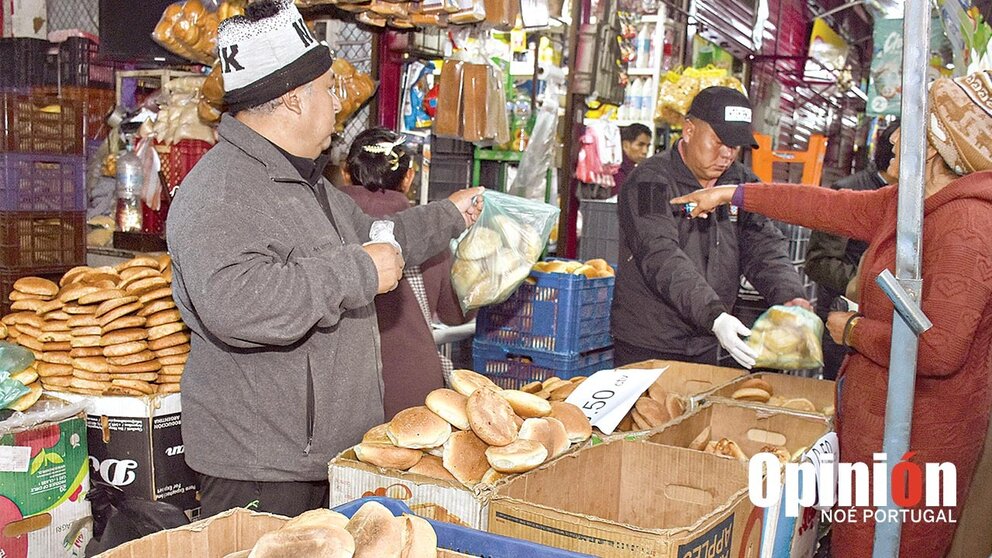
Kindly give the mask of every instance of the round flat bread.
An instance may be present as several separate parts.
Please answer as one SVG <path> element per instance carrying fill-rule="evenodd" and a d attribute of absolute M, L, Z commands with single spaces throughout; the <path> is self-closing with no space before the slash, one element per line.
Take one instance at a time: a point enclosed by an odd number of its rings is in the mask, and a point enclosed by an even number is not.
<path fill-rule="evenodd" d="M 137 281 L 151 277 L 161 277 L 161 273 L 157 268 L 139 267 L 134 267 L 122 272 L 122 280 L 119 286 L 123 289 Z"/>
<path fill-rule="evenodd" d="M 158 380 L 159 376 L 156 372 L 147 372 L 143 373 L 112 373 L 111 375 L 113 379 L 136 380 L 150 382 L 154 382 Z"/>
<path fill-rule="evenodd" d="M 162 365 L 160 372 L 160 374 L 165 375 L 180 375 L 184 372 L 185 364 L 180 364 L 178 365 Z"/>
<path fill-rule="evenodd" d="M 69 332 L 71 328 L 68 325 L 67 320 L 50 320 L 46 319 L 44 323 L 40 329 L 44 332 Z"/>
<path fill-rule="evenodd" d="M 47 352 L 42 354 L 41 361 L 45 363 L 53 364 L 68 365 L 72 365 L 72 358 L 70 352 L 58 351 L 60 352 Z"/>
<path fill-rule="evenodd" d="M 59 295 L 58 299 L 63 303 L 76 302 L 83 296 L 102 291 L 100 288 L 82 283 L 77 283 L 64 288 Z M 82 303 L 78 303 L 79 305 L 83 305 Z"/>
<path fill-rule="evenodd" d="M 59 286 L 53 282 L 39 277 L 24 277 L 16 281 L 13 285 L 13 289 L 22 293 L 36 295 L 46 297 L 54 297 L 59 291 Z"/>
<path fill-rule="evenodd" d="M 174 301 L 170 298 L 168 299 L 160 299 L 153 301 L 145 306 L 140 312 L 136 315 L 146 317 L 165 310 L 176 308 Z"/>
<path fill-rule="evenodd" d="M 188 354 L 191 349 L 189 343 L 182 343 L 177 345 L 154 351 L 157 356 L 161 358 L 176 355 L 181 355 Z"/>
<path fill-rule="evenodd" d="M 186 329 L 185 323 L 179 322 L 174 322 L 153 327 L 148 330 L 148 339 L 153 340 L 160 339 L 172 334 L 180 332 Z"/>
<path fill-rule="evenodd" d="M 98 346 L 96 347 L 74 348 L 69 352 L 70 357 L 74 358 L 97 357 L 103 357 L 102 348 Z"/>
<path fill-rule="evenodd" d="M 138 301 L 137 296 L 126 296 L 105 301 L 98 306 L 95 310 L 94 315 L 99 319 L 114 310 L 121 307 L 132 305 Z M 115 318 L 123 316 L 125 313 L 115 317 Z"/>
<path fill-rule="evenodd" d="M 39 378 L 44 389 L 54 391 L 61 391 L 59 388 L 69 387 L 74 376 L 70 375 L 51 376 Z"/>
<path fill-rule="evenodd" d="M 107 325 L 120 318 L 133 313 L 141 309 L 141 304 L 136 302 L 118 307 L 99 317 L 100 324 L 102 327 Z"/>
<path fill-rule="evenodd" d="M 100 326 L 99 322 L 93 315 L 76 315 L 68 319 L 67 324 L 70 328 Z"/>
<path fill-rule="evenodd" d="M 11 310 L 16 311 L 25 311 L 34 313 L 46 303 L 44 301 L 35 299 L 29 299 L 25 300 L 21 300 L 11 303 Z"/>
<path fill-rule="evenodd" d="M 159 360 L 153 352 L 147 350 L 137 353 L 120 357 L 107 357 L 107 361 L 112 365 L 117 366 L 126 366 L 155 360 Z"/>
<path fill-rule="evenodd" d="M 147 277 L 136 281 L 126 286 L 125 289 L 129 294 L 136 296 L 141 296 L 141 295 L 163 287 L 167 287 L 169 283 L 163 277 L 159 276 L 157 277 Z"/>
<path fill-rule="evenodd" d="M 177 322 L 181 322 L 181 315 L 178 309 L 174 308 L 153 314 L 147 317 L 146 326 L 150 328 Z"/>
<path fill-rule="evenodd" d="M 55 312 L 61 309 L 64 304 L 61 300 L 56 299 L 48 302 L 43 302 L 36 311 L 36 314 L 44 316 L 44 315 Z"/>
<path fill-rule="evenodd" d="M 163 366 L 180 365 L 184 365 L 188 361 L 189 353 L 182 354 L 165 356 L 155 356 Z"/>
<path fill-rule="evenodd" d="M 75 337 L 95 336 L 102 336 L 102 329 L 98 326 L 92 326 L 88 327 L 83 327 L 73 328 L 71 331 L 71 335 Z"/>
<path fill-rule="evenodd" d="M 171 299 L 172 295 L 172 290 L 170 285 L 165 287 L 158 288 L 143 294 L 139 297 L 139 301 L 143 304 L 146 304 L 156 300 L 168 298 Z"/>
<path fill-rule="evenodd" d="M 180 393 L 180 383 L 161 383 L 157 385 L 157 392 L 160 394 L 165 394 Z"/>
<path fill-rule="evenodd" d="M 72 316 L 83 315 L 93 315 L 97 309 L 97 305 L 92 305 L 84 306 L 73 303 L 69 303 L 64 305 L 62 310 L 66 313 Z"/>
<path fill-rule="evenodd" d="M 101 333 L 105 335 L 118 330 L 134 328 L 141 328 L 146 326 L 146 318 L 134 315 L 130 315 L 119 318 L 101 328 Z"/>
<path fill-rule="evenodd" d="M 72 337 L 71 333 L 67 331 L 61 331 L 59 332 L 43 332 L 38 336 L 38 340 L 45 343 L 69 343 Z"/>
<path fill-rule="evenodd" d="M 123 289 L 103 289 L 83 296 L 79 298 L 79 304 L 84 305 L 99 304 L 108 300 L 127 297 L 128 296 Z"/>
<path fill-rule="evenodd" d="M 128 374 L 143 373 L 158 372 L 163 366 L 156 360 L 151 360 L 122 366 L 116 365 L 110 365 L 110 372 L 116 374 Z"/>
<path fill-rule="evenodd" d="M 109 357 L 120 357 L 141 352 L 148 349 L 148 344 L 144 341 L 133 341 L 135 342 L 130 342 L 104 347 L 104 356 Z"/>
<path fill-rule="evenodd" d="M 101 393 L 112 384 L 108 381 L 92 381 L 81 378 L 74 377 L 70 385 L 74 388 L 81 389 L 87 389 L 97 391 Z"/>
<path fill-rule="evenodd" d="M 74 336 L 70 342 L 71 348 L 84 348 L 100 347 L 100 336 L 88 336 L 76 337 Z"/>
<path fill-rule="evenodd" d="M 116 270 L 123 276 L 124 270 L 137 267 L 142 267 L 158 269 L 159 265 L 159 261 L 155 257 L 149 256 L 138 256 L 136 257 L 121 263 L 116 266 Z"/>
<path fill-rule="evenodd" d="M 101 356 L 96 357 L 87 357 L 77 358 L 73 360 L 73 368 L 83 370 L 90 372 L 107 373 L 110 371 L 110 365 L 106 358 Z"/>
<path fill-rule="evenodd" d="M 78 369 L 74 369 L 72 373 L 73 377 L 96 382 L 109 382 L 113 377 L 108 373 L 102 373 L 94 372 Z"/>
<path fill-rule="evenodd" d="M 66 272 L 60 280 L 59 283 L 60 286 L 65 286 L 70 284 L 74 282 L 74 280 L 79 278 L 84 273 L 93 269 L 85 265 L 72 268 Z"/>
<path fill-rule="evenodd" d="M 179 345 L 188 344 L 190 341 L 190 336 L 185 332 L 178 332 L 161 338 L 149 341 L 148 345 L 150 349 L 157 352 L 167 348 L 174 347 Z"/>
<path fill-rule="evenodd" d="M 122 329 L 110 332 L 101 336 L 101 345 L 105 347 L 144 340 L 148 338 L 148 330 L 141 328 L 130 328 L 126 329 Z"/>
<path fill-rule="evenodd" d="M 40 377 L 65 376 L 72 375 L 74 366 L 70 365 L 49 363 L 45 362 L 37 363 L 36 369 Z"/>

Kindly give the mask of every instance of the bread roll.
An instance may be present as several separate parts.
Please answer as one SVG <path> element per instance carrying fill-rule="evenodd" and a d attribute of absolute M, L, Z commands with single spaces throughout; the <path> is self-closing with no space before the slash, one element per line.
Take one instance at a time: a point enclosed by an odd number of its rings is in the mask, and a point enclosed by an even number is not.
<path fill-rule="evenodd" d="M 148 350 L 120 357 L 107 357 L 108 363 L 115 366 L 125 366 L 152 361 L 157 361 L 158 357 L 152 352 Z"/>
<path fill-rule="evenodd" d="M 144 341 L 135 341 L 109 346 L 104 346 L 104 356 L 111 357 L 121 357 L 142 352 L 148 349 L 148 344 Z"/>
<path fill-rule="evenodd" d="M 569 448 L 570 444 L 567 432 L 562 422 L 552 416 L 545 418 L 527 418 L 520 429 L 518 438 L 539 442 L 546 448 L 549 459 L 559 456 Z"/>
<path fill-rule="evenodd" d="M 739 384 L 739 389 L 754 388 L 760 389 L 766 392 L 770 395 L 774 394 L 773 386 L 762 378 L 750 378 Z"/>
<path fill-rule="evenodd" d="M 169 335 L 183 331 L 187 327 L 181 322 L 174 322 L 148 328 L 148 339 L 153 340 L 160 339 Z"/>
<path fill-rule="evenodd" d="M 734 441 L 727 438 L 724 438 L 715 444 L 714 450 L 716 454 L 736 459 L 745 463 L 748 459 L 747 456 Z"/>
<path fill-rule="evenodd" d="M 570 403 L 564 402 L 551 402 L 552 409 L 551 416 L 561 421 L 567 431 L 570 442 L 575 443 L 582 442 L 588 439 L 592 433 L 592 426 L 588 419 L 578 407 Z"/>
<path fill-rule="evenodd" d="M 67 324 L 70 328 L 85 327 L 100 327 L 100 322 L 93 316 L 84 314 L 82 315 L 75 315 L 68 319 Z"/>
<path fill-rule="evenodd" d="M 540 392 L 543 388 L 542 382 L 534 381 L 536 382 L 531 382 L 521 387 L 520 390 L 527 393 L 534 394 Z"/>
<path fill-rule="evenodd" d="M 420 517 L 413 515 L 404 515 L 405 527 L 404 546 L 401 552 L 401 558 L 437 558 L 437 536 L 431 524 L 426 520 Z"/>
<path fill-rule="evenodd" d="M 97 357 L 103 357 L 102 347 L 96 346 L 98 347 L 73 348 L 69 353 L 70 357 L 74 359 L 76 358 Z"/>
<path fill-rule="evenodd" d="M 630 414 L 637 430 L 648 430 L 652 428 L 652 423 L 643 417 L 636 408 L 630 410 Z"/>
<path fill-rule="evenodd" d="M 486 458 L 494 470 L 505 473 L 523 473 L 540 466 L 548 458 L 548 450 L 540 443 L 532 440 L 518 439 L 511 444 L 500 447 L 491 447 L 486 450 Z"/>
<path fill-rule="evenodd" d="M 181 315 L 178 309 L 173 308 L 173 309 L 166 310 L 148 316 L 146 320 L 146 327 L 153 327 L 182 321 L 181 320 Z"/>
<path fill-rule="evenodd" d="M 406 525 L 405 521 L 399 518 L 395 518 L 389 510 L 377 502 L 368 502 L 358 510 L 347 524 L 347 530 L 354 538 L 356 550 L 353 558 L 401 558 L 401 554 L 405 544 L 404 540 Z"/>
<path fill-rule="evenodd" d="M 394 445 L 404 448 L 415 449 L 420 449 L 436 447 L 441 445 L 448 439 L 452 431 L 449 423 L 426 407 L 420 406 L 402 410 L 396 414 L 387 427 L 387 435 Z"/>
<path fill-rule="evenodd" d="M 388 423 L 375 426 L 364 434 L 362 440 L 363 443 L 383 443 L 393 445 L 387 434 Z"/>
<path fill-rule="evenodd" d="M 513 411 L 520 417 L 527 418 L 545 417 L 551 414 L 551 404 L 547 401 L 532 394 L 517 390 L 501 390 L 498 394 L 509 402 Z"/>
<path fill-rule="evenodd" d="M 560 384 L 550 391 L 549 401 L 565 401 L 580 384 L 579 382 L 569 382 L 565 384 Z"/>
<path fill-rule="evenodd" d="M 492 468 L 490 468 L 483 477 L 480 482 L 488 485 L 492 486 L 496 484 L 501 480 L 507 477 L 508 475 L 504 473 L 499 472 Z"/>
<path fill-rule="evenodd" d="M 99 308 L 96 315 L 97 316 L 100 326 L 104 327 L 118 319 L 141 309 L 142 305 L 136 302 L 120 305 L 106 312 L 101 314 Z M 129 297 L 124 299 L 118 299 L 102 303 L 101 307 L 106 304 L 115 303 L 121 300 L 127 300 L 134 297 Z"/>
<path fill-rule="evenodd" d="M 68 332 L 72 329 L 68 325 L 67 320 L 54 320 L 46 318 L 40 329 L 44 332 Z"/>
<path fill-rule="evenodd" d="M 469 397 L 479 388 L 487 388 L 498 392 L 501 388 L 489 379 L 482 375 L 470 370 L 460 369 L 455 369 L 451 375 L 450 382 L 453 389 L 464 396 Z"/>
<path fill-rule="evenodd" d="M 466 411 L 468 397 L 450 389 L 443 388 L 434 390 L 426 397 L 425 404 L 430 410 L 459 430 L 467 430 L 471 428 Z"/>
<path fill-rule="evenodd" d="M 116 270 L 120 273 L 121 277 L 125 276 L 124 270 L 143 267 L 157 269 L 159 268 L 159 260 L 152 256 L 138 256 L 136 257 L 121 263 L 116 266 Z"/>
<path fill-rule="evenodd" d="M 52 313 L 58 311 L 63 307 L 64 303 L 57 299 L 52 301 L 44 302 L 36 309 L 36 314 L 44 316 L 46 314 Z"/>
<path fill-rule="evenodd" d="M 148 304 L 136 314 L 139 316 L 146 317 L 162 311 L 171 309 L 177 307 L 172 299 L 158 299 Z"/>
<path fill-rule="evenodd" d="M 170 348 L 179 346 L 188 345 L 190 341 L 190 336 L 185 332 L 178 332 L 159 339 L 152 340 L 148 342 L 148 347 L 161 356 L 161 351 Z M 189 352 L 187 349 L 185 352 Z"/>
<path fill-rule="evenodd" d="M 328 509 L 322 508 L 308 511 L 287 521 L 280 529 L 294 529 L 314 527 L 326 527 L 342 529 L 346 528 L 349 518 L 339 513 Z"/>
<path fill-rule="evenodd" d="M 63 289 L 59 295 L 58 300 L 64 303 L 75 302 L 80 300 L 83 296 L 95 294 L 103 290 L 95 286 L 79 283 L 77 283 Z M 79 305 L 88 305 L 81 302 L 78 302 Z"/>
<path fill-rule="evenodd" d="M 481 260 L 475 260 L 455 259 L 452 264 L 451 275 L 452 284 L 457 293 L 468 293 L 472 291 L 474 286 L 478 284 L 486 276 Z"/>
<path fill-rule="evenodd" d="M 17 411 L 23 412 L 28 410 L 32 406 L 40 399 L 43 390 L 39 381 L 26 386 L 30 391 L 7 406 L 7 408 Z"/>
<path fill-rule="evenodd" d="M 406 470 L 418 463 L 423 455 L 422 451 L 393 446 L 392 444 L 372 443 L 361 443 L 354 448 L 357 457 L 360 461 L 380 467 L 389 469 Z"/>
<path fill-rule="evenodd" d="M 101 345 L 105 347 L 139 341 L 143 341 L 148 338 L 148 330 L 141 328 L 128 328 L 114 331 L 105 335 L 101 336 Z"/>
<path fill-rule="evenodd" d="M 488 389 L 477 389 L 469 398 L 466 406 L 468 418 L 472 429 L 480 439 L 492 446 L 504 446 L 513 442 L 517 437 L 517 430 L 511 405 L 496 392 Z"/>
<path fill-rule="evenodd" d="M 732 398 L 737 400 L 746 401 L 765 403 L 770 399 L 770 395 L 767 391 L 757 388 L 744 388 L 736 390 L 732 395 Z"/>
<path fill-rule="evenodd" d="M 94 291 L 82 296 L 78 300 L 80 305 L 87 305 L 98 304 L 109 300 L 126 297 L 128 295 L 121 289 L 113 288 Z"/>
<path fill-rule="evenodd" d="M 818 410 L 813 403 L 807 399 L 803 398 L 788 399 L 781 407 L 802 411 L 815 412 Z"/>
<path fill-rule="evenodd" d="M 488 445 L 471 431 L 459 431 L 453 433 L 444 445 L 442 460 L 443 466 L 460 482 L 467 485 L 473 485 L 479 482 L 490 467 L 485 454 Z"/>
<path fill-rule="evenodd" d="M 346 530 L 335 527 L 303 527 L 305 528 L 282 529 L 264 534 L 256 543 L 248 557 L 253 558 L 351 558 L 354 554 L 356 547 L 353 537 Z"/>
<path fill-rule="evenodd" d="M 24 277 L 16 281 L 13 285 L 13 289 L 22 293 L 37 295 L 45 297 L 54 297 L 59 291 L 59 286 L 53 282 L 39 277 Z"/>
<path fill-rule="evenodd" d="M 474 226 L 458 245 L 456 252 L 456 257 L 465 260 L 479 260 L 487 257 L 495 253 L 501 246 L 502 240 L 499 234 L 491 229 L 480 226 Z"/>
<path fill-rule="evenodd" d="M 407 472 L 421 475 L 440 480 L 459 482 L 458 479 L 455 477 L 444 467 L 442 458 L 431 455 L 425 455 L 417 464 L 410 468 Z"/>
<path fill-rule="evenodd" d="M 667 410 L 666 406 L 648 397 L 640 397 L 635 404 L 635 409 L 640 416 L 647 423 L 649 428 L 653 428 L 669 421 L 671 417 Z M 638 419 L 635 414 L 635 421 Z"/>

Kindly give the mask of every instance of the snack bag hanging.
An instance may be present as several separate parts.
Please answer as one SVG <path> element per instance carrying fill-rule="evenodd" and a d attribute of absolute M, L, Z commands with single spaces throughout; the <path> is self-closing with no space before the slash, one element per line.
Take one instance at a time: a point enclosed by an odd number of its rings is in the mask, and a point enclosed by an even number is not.
<path fill-rule="evenodd" d="M 527 277 L 543 251 L 552 228 L 558 219 L 559 209 L 548 204 L 511 195 L 488 190 L 483 193 L 483 210 L 477 222 L 458 239 L 451 273 L 452 285 L 462 307 L 465 311 L 505 301 Z"/>
<path fill-rule="evenodd" d="M 814 313 L 799 307 L 777 305 L 770 308 L 757 319 L 751 329 L 752 333 L 747 340 L 748 345 L 758 353 L 755 367 L 784 370 L 796 370 L 813 369 L 823 366 L 822 338 L 824 327 L 822 320 Z"/>

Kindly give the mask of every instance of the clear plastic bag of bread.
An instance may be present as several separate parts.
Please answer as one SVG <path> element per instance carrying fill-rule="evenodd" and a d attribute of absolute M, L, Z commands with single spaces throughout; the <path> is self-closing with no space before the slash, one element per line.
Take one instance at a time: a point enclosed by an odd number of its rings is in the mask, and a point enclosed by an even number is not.
<path fill-rule="evenodd" d="M 543 202 L 488 190 L 483 193 L 483 210 L 477 222 L 456 241 L 451 275 L 453 287 L 464 311 L 505 301 L 529 275 L 532 267 L 542 254 L 552 228 L 558 219 L 559 209 Z"/>
<path fill-rule="evenodd" d="M 217 32 L 220 21 L 238 15 L 244 15 L 247 0 L 185 0 L 170 5 L 165 9 L 152 34 L 154 40 L 172 53 L 192 61 L 208 65 L 212 64 L 216 59 L 216 44 Z"/>
<path fill-rule="evenodd" d="M 751 334 L 747 340 L 748 345 L 758 353 L 754 367 L 783 370 L 799 370 L 814 369 L 823 366 L 822 337 L 824 330 L 823 322 L 816 314 L 801 307 L 776 305 L 771 307 L 757 319 L 751 329 Z"/>

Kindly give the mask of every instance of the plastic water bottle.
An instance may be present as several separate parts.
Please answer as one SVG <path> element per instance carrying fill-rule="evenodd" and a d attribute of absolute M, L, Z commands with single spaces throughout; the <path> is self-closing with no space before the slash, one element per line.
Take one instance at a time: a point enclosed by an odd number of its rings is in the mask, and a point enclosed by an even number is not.
<path fill-rule="evenodd" d="M 637 77 L 632 83 L 630 90 L 631 103 L 628 110 L 628 119 L 635 120 L 639 118 L 641 111 L 643 80 Z"/>
<path fill-rule="evenodd" d="M 653 121 L 655 107 L 652 104 L 654 88 L 654 80 L 651 78 L 645 78 L 642 86 L 639 118 L 640 120 L 649 122 Z"/>
<path fill-rule="evenodd" d="M 134 152 L 133 140 L 129 139 L 126 143 L 126 152 L 119 157 L 117 163 L 117 175 L 116 196 L 117 200 L 116 219 L 117 230 L 123 232 L 141 232 L 143 224 L 142 219 L 142 203 L 140 197 L 143 178 L 141 161 Z"/>
<path fill-rule="evenodd" d="M 652 30 L 650 24 L 642 25 L 637 37 L 636 42 L 637 55 L 636 62 L 637 67 L 644 69 L 649 67 L 651 48 L 651 34 Z"/>

